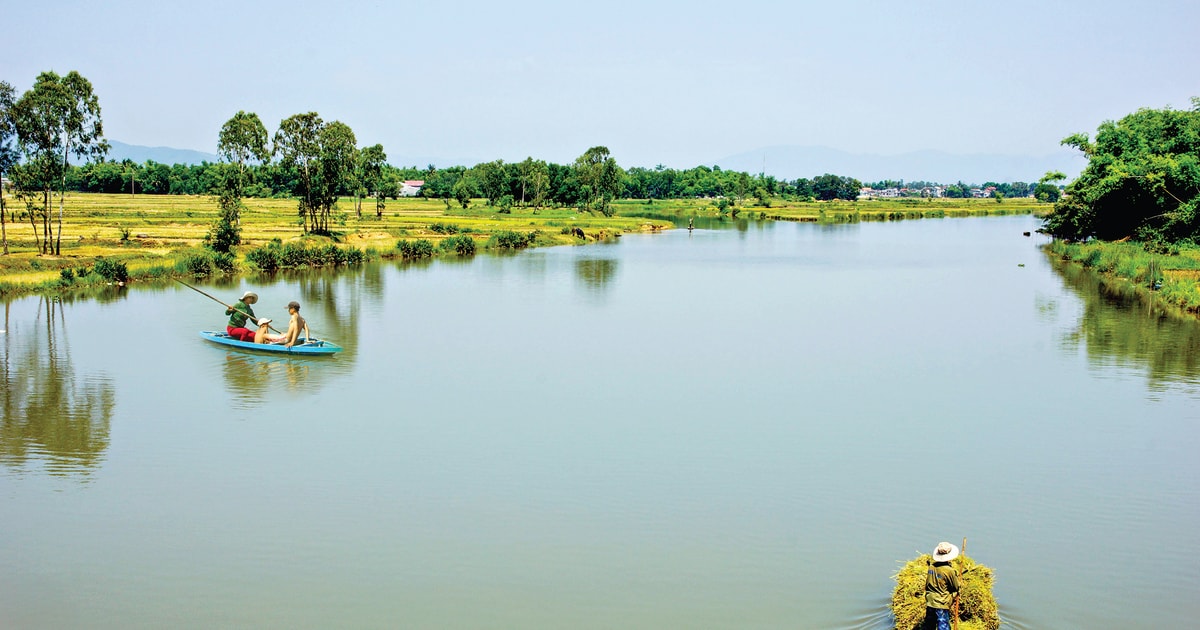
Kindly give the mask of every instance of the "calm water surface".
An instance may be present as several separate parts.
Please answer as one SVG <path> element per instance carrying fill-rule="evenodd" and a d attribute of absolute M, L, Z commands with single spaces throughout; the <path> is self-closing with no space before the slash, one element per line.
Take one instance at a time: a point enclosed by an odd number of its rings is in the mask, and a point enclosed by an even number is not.
<path fill-rule="evenodd" d="M 1030 237 L 1036 218 L 1008 217 L 829 226 L 781 223 L 625 237 L 616 244 L 557 248 L 408 267 L 384 264 L 339 274 L 294 274 L 205 286 L 228 301 L 256 289 L 259 315 L 284 319 L 286 302 L 298 298 L 314 332 L 347 347 L 334 359 L 292 359 L 241 353 L 203 342 L 196 331 L 224 327 L 223 307 L 181 286 L 130 288 L 98 299 L 54 301 L 32 296 L 4 304 L 0 446 L 0 626 L 7 628 L 413 627 L 418 628 L 887 628 L 892 573 L 940 540 L 968 539 L 968 554 L 996 569 L 1000 610 L 1009 628 L 1191 627 L 1200 616 L 1200 459 L 1200 325 L 1161 318 L 1137 304 L 1105 296 L 1089 274 L 1055 269 Z"/>

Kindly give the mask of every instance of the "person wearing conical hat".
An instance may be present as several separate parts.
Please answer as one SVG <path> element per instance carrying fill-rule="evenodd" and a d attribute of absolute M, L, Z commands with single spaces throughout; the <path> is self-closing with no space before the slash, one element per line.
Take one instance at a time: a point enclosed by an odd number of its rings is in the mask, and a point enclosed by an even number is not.
<path fill-rule="evenodd" d="M 227 332 L 230 337 L 244 341 L 254 342 L 255 332 L 246 327 L 247 320 L 254 322 L 258 321 L 251 307 L 252 304 L 256 303 L 258 298 L 257 294 L 251 291 L 246 291 L 242 297 L 225 311 L 225 315 L 230 317 L 227 327 Z"/>
<path fill-rule="evenodd" d="M 948 542 L 941 542 L 936 547 L 932 555 L 932 563 L 927 572 L 925 592 L 926 606 L 926 619 L 923 627 L 938 630 L 951 630 L 951 619 L 950 608 L 961 587 L 960 579 L 956 571 L 951 565 L 951 561 L 958 557 L 960 552 L 958 547 Z"/>

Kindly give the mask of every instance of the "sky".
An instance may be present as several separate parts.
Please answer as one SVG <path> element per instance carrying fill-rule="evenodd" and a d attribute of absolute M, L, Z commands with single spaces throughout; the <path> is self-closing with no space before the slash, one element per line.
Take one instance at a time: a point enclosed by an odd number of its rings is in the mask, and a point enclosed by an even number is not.
<path fill-rule="evenodd" d="M 125 2 L 0 0 L 0 77 L 23 93 L 41 71 L 77 71 L 90 80 L 99 98 L 106 137 L 131 144 L 215 151 L 220 126 L 239 110 L 257 113 L 272 134 L 285 117 L 309 111 L 351 126 L 360 146 L 382 143 L 392 165 L 463 164 L 528 157 L 568 164 L 591 146 L 605 145 L 622 166 L 689 168 L 762 147 L 785 145 L 829 147 L 854 153 L 891 155 L 926 149 L 961 154 L 1046 155 L 1061 151 L 1060 139 L 1145 107 L 1191 109 L 1190 97 L 1200 96 L 1200 3 L 1193 0 L 976 2 L 971 0 L 776 2 L 507 0 L 425 0 L 421 2 Z"/>

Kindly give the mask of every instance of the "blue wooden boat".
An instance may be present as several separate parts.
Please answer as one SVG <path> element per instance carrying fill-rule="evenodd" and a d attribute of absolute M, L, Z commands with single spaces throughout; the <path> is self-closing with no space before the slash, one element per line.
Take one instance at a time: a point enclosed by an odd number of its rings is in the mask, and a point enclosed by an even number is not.
<path fill-rule="evenodd" d="M 320 355 L 332 355 L 342 350 L 341 346 L 327 341 L 314 339 L 309 340 L 304 343 L 293 345 L 290 349 L 282 344 L 260 344 L 238 340 L 229 336 L 226 332 L 214 331 L 201 331 L 200 336 L 208 341 L 241 349 L 280 354 L 303 355 L 307 356 Z"/>

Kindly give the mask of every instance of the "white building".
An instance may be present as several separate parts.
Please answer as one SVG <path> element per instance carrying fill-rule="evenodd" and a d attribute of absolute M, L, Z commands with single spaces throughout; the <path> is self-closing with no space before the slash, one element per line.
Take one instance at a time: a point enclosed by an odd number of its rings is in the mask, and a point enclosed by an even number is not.
<path fill-rule="evenodd" d="M 425 182 L 422 180 L 405 180 L 402 185 L 398 196 L 405 197 L 414 197 L 419 195 L 421 189 Z"/>

